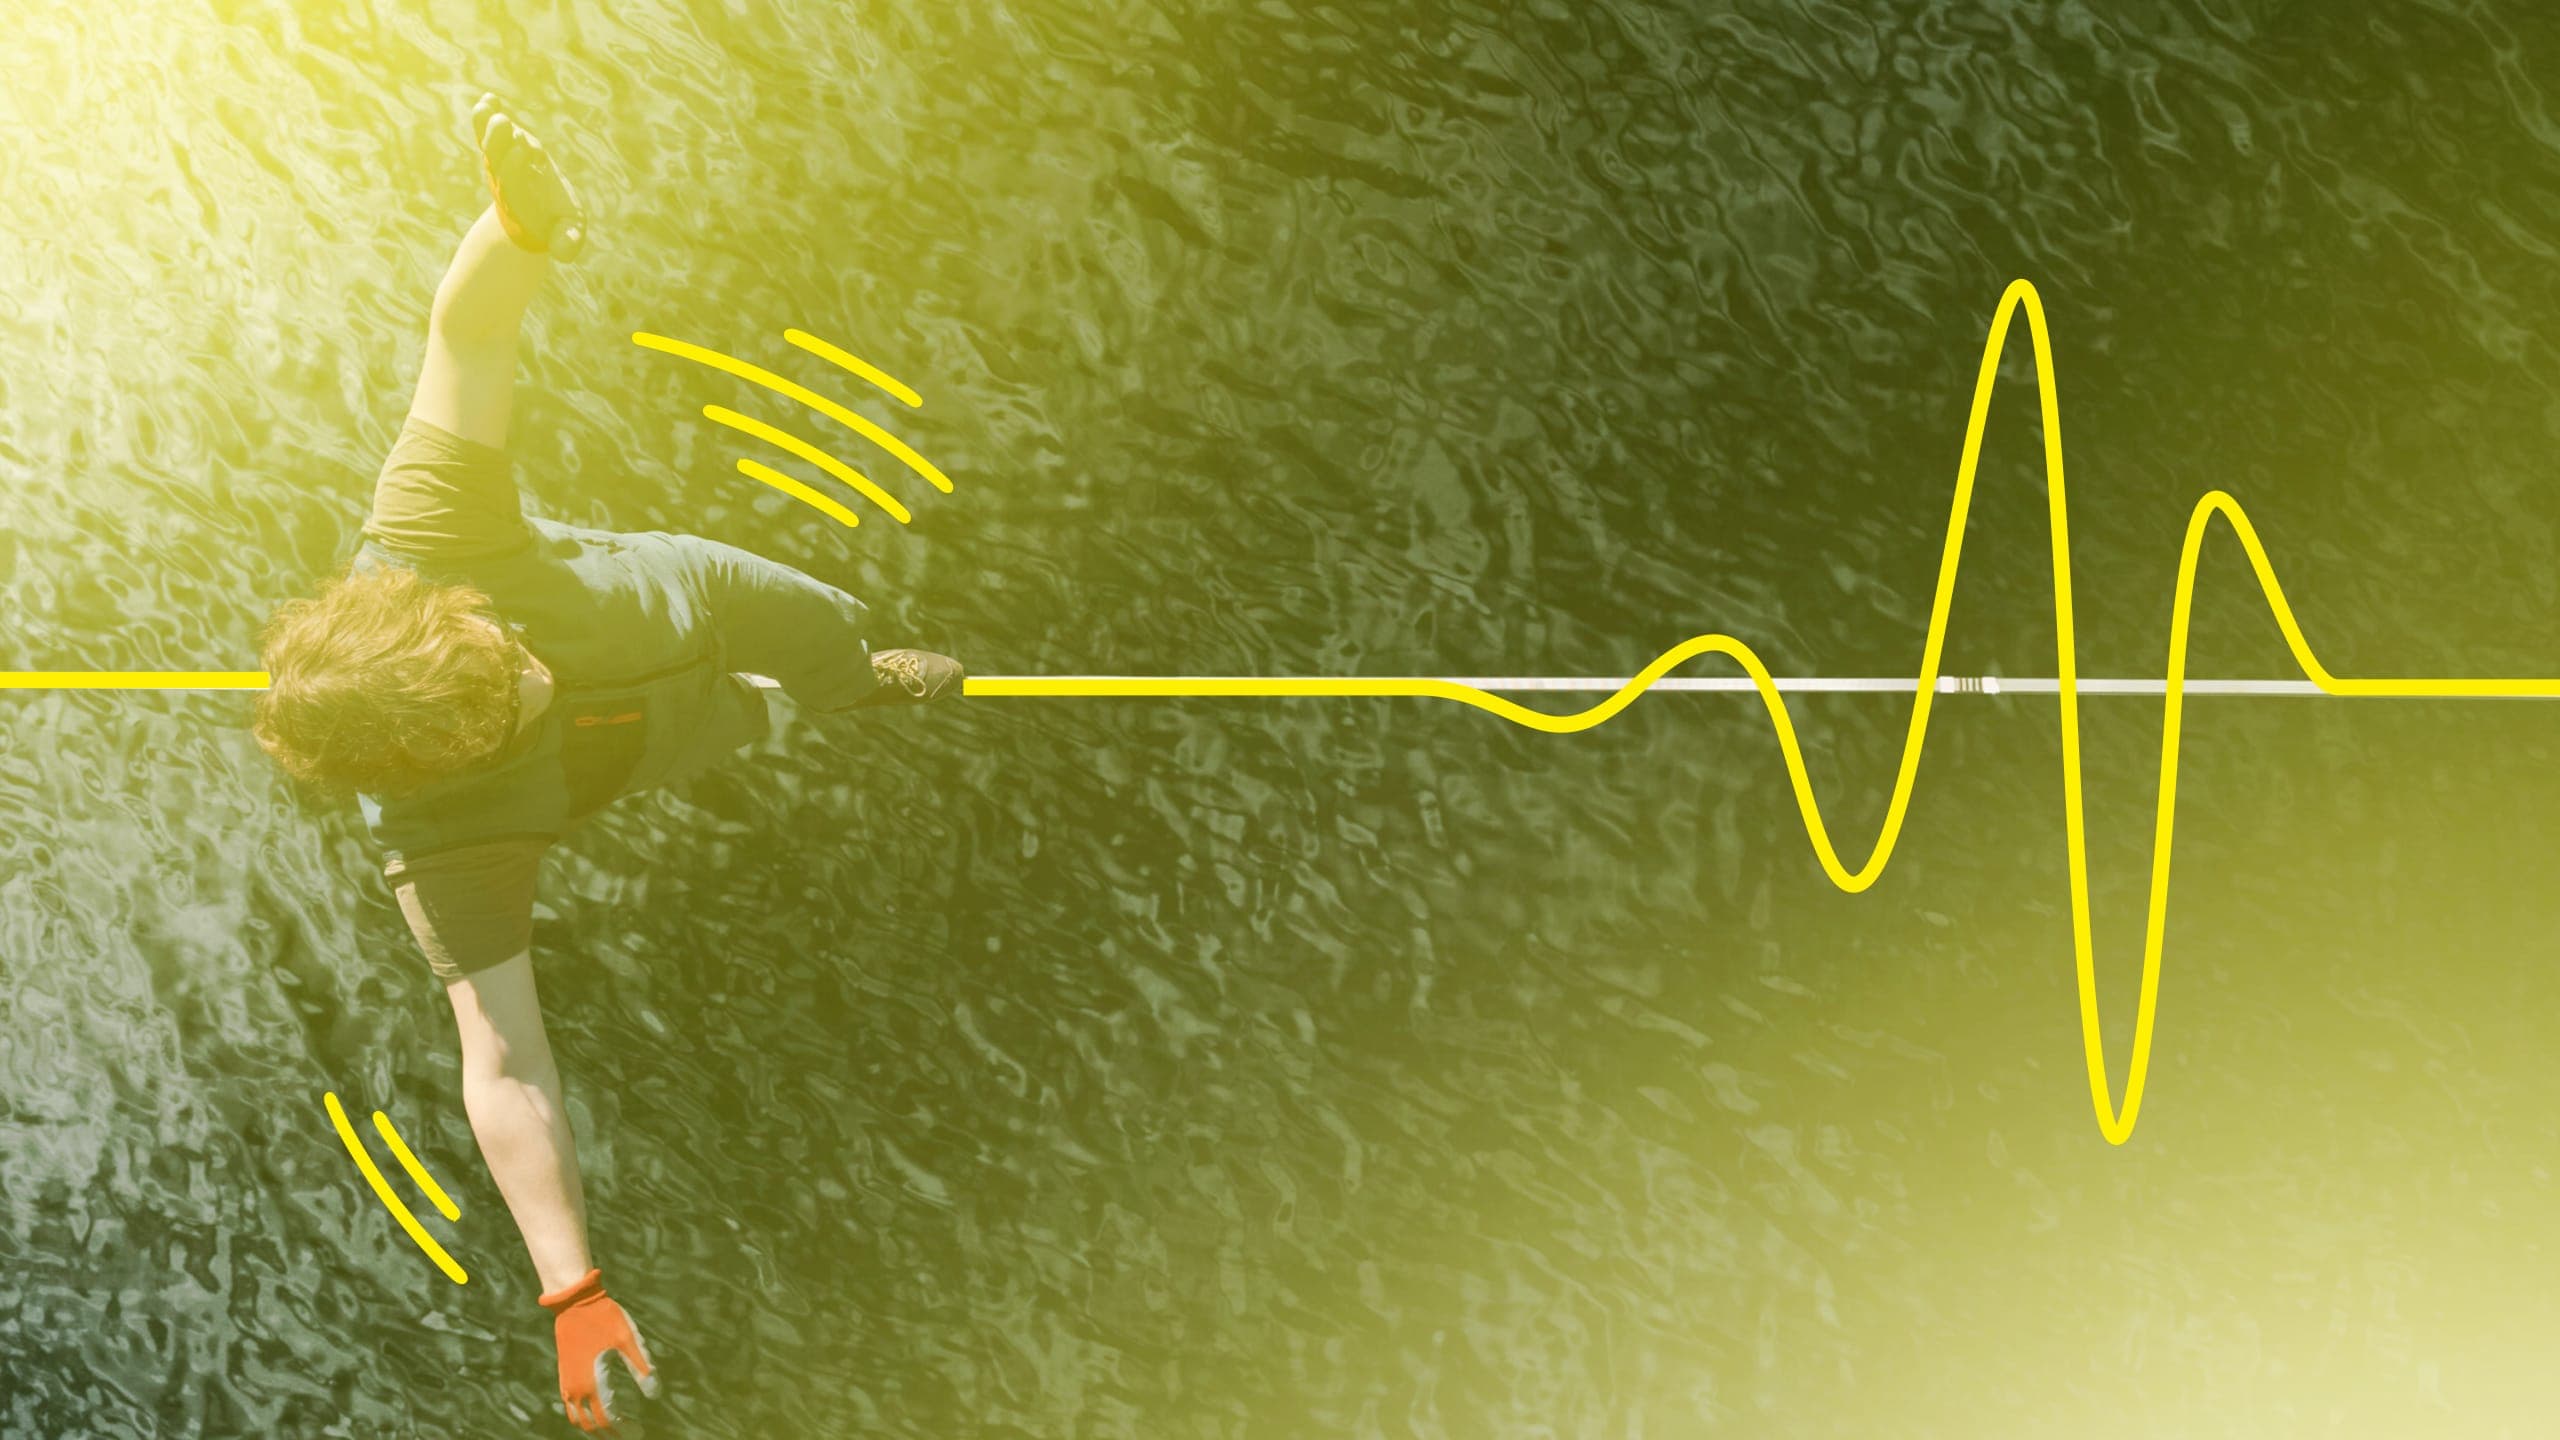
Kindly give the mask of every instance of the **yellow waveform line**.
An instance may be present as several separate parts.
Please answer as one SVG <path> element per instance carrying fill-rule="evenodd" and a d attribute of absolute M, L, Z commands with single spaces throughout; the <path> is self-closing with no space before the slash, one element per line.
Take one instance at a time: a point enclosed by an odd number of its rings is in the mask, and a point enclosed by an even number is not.
<path fill-rule="evenodd" d="M 467 1283 L 467 1275 L 436 1240 L 426 1232 L 406 1205 L 393 1193 L 354 1130 L 334 1092 L 325 1092 L 326 1109 L 340 1138 L 382 1204 L 425 1254 L 457 1285 Z M 398 1147 L 403 1159 L 414 1165 L 414 1157 L 409 1156 L 405 1146 Z M 459 1211 L 452 1211 L 447 1218 L 455 1218 Z M 434 1191 L 441 1200 L 442 1191 Z"/>
<path fill-rule="evenodd" d="M 459 1221 L 458 1207 L 432 1177 L 396 1130 L 385 1112 L 376 1109 L 372 1118 L 377 1131 L 386 1142 L 407 1174 L 448 1221 Z"/>
<path fill-rule="evenodd" d="M 908 523 L 913 518 L 906 507 L 858 471 L 799 437 L 764 422 L 717 405 L 707 405 L 703 412 L 706 418 L 764 440 L 816 466 L 855 489 L 890 513 L 900 523 Z"/>
<path fill-rule="evenodd" d="M 1997 368 L 2015 313 L 2025 311 L 2031 333 L 2043 429 L 2057 631 L 2057 659 L 2074 947 L 2085 1063 L 2095 1115 L 2108 1142 L 2121 1146 L 2133 1133 L 2144 1093 L 2154 1036 L 2167 903 L 2192 599 L 2202 539 L 2216 515 L 2230 523 L 2298 667 L 2328 695 L 2420 698 L 2560 696 L 2560 679 L 2340 678 L 2319 662 L 2304 637 L 2256 533 L 2235 499 L 2219 489 L 2203 495 L 2189 517 L 2178 571 L 2167 670 L 2159 783 L 2140 999 L 2124 1102 L 2117 1110 L 2108 1079 L 2095 975 L 2086 856 L 2074 619 L 2058 394 L 2045 316 L 2033 285 L 2021 278 L 2007 287 L 1980 362 L 1910 720 L 1886 817 L 1868 859 L 1853 872 L 1841 861 L 1814 793 L 1786 702 L 1759 656 L 1743 641 L 1720 634 L 1696 636 L 1667 651 L 1607 699 L 1581 712 L 1547 715 L 1469 685 L 1434 679 L 1231 678 L 1173 679 L 1015 677 L 964 681 L 964 694 L 1000 696 L 1409 696 L 1453 700 L 1546 733 L 1574 733 L 1604 723 L 1675 667 L 1703 653 L 1729 656 L 1747 671 L 1774 727 L 1797 804 L 1819 862 L 1837 887 L 1854 895 L 1871 886 L 1889 860 L 1904 823 L 1933 704 L 1956 575 Z"/>
<path fill-rule="evenodd" d="M 633 333 L 634 343 L 717 369 L 795 400 L 844 425 L 883 448 L 945 494 L 952 493 L 954 486 L 945 474 L 902 441 L 863 416 L 782 376 L 721 352 L 643 331 Z M 840 351 L 817 353 L 862 367 L 857 373 L 889 379 Z M 904 400 L 912 391 L 899 396 Z"/>
<path fill-rule="evenodd" d="M 751 458 L 741 457 L 735 462 L 740 472 L 796 498 L 850 527 L 859 526 L 859 517 L 840 503 L 791 476 L 781 473 Z"/>
<path fill-rule="evenodd" d="M 269 687 L 270 674 L 259 671 L 0 671 L 0 689 L 171 689 L 262 690 Z"/>

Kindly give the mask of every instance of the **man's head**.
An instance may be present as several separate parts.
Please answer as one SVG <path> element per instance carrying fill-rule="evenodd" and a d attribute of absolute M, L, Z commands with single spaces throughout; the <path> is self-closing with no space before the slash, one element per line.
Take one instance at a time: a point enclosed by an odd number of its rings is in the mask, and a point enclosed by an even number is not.
<path fill-rule="evenodd" d="M 489 619 L 489 598 L 468 586 L 431 584 L 404 567 L 384 566 L 341 573 L 310 598 L 288 602 L 272 617 L 262 641 L 262 662 L 272 682 L 257 704 L 253 727 L 258 741 L 294 777 L 329 790 L 396 796 L 469 767 L 500 748 L 514 727 L 525 654 L 510 632 Z"/>

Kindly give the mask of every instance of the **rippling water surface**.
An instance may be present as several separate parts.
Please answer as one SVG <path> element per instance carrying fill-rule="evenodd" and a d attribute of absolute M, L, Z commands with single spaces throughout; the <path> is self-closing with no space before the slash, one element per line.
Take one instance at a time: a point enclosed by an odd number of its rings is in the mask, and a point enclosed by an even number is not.
<path fill-rule="evenodd" d="M 694 530 L 794 561 L 870 600 L 885 639 L 955 652 L 981 673 L 1625 674 L 1694 632 L 1741 635 L 1780 673 L 1892 674 L 1915 666 L 1974 366 L 2001 288 L 2034 279 L 2054 320 L 2086 674 L 2159 674 L 2184 515 L 2214 485 L 2246 504 L 2322 657 L 2341 674 L 2560 674 L 2553 451 L 2560 442 L 2560 20 L 2543 4 L 1543 3 L 383 6 L 9 0 L 0 94 L 0 667 L 246 667 L 262 616 L 341 558 L 409 391 L 429 292 L 476 200 L 462 117 L 483 86 L 517 97 L 593 196 L 596 243 L 542 298 L 516 424 L 531 503 L 572 522 Z M 596 822 L 549 861 L 535 945 L 586 1167 L 597 1256 L 664 1361 L 656 1433 L 713 1437 L 2542 1434 L 2560 1303 L 2552 1111 L 2554 713 L 2536 703 L 2194 702 L 2158 1043 L 2139 1134 L 2116 1149 L 2094 1127 L 2075 1020 L 2056 717 L 2036 700 L 1949 702 L 1893 867 L 1853 898 L 1816 869 L 1763 716 L 1747 698 L 1658 694 L 1589 735 L 1551 738 L 1438 702 L 992 700 L 786 729 L 762 753 Z M 12 1436 L 561 1434 L 534 1280 L 462 1117 L 448 1016 L 348 814 L 294 797 L 247 740 L 239 698 L 48 693 L 0 703 L 0 1432 Z M 628 343 L 649 328 L 795 370 L 786 325 L 837 339 L 926 395 L 891 423 L 959 485 L 848 533 L 733 473 L 737 439 L 696 417 L 736 386 Z M 1959 673 L 2051 674 L 2054 621 L 2032 390 L 2021 349 L 2005 364 L 1948 658 Z M 2130 1048 L 2159 717 L 2149 704 L 2089 702 L 2089 815 L 2111 1072 Z M 386 1219 L 326 1126 L 326 1089 L 390 1112 L 461 1202 L 453 1288 Z M 1891 700 L 1831 697 L 1798 707 L 1813 774 L 1853 862 L 1874 834 L 1906 716 Z M 2196 672 L 2286 673 L 2235 546 L 2207 555 Z"/>

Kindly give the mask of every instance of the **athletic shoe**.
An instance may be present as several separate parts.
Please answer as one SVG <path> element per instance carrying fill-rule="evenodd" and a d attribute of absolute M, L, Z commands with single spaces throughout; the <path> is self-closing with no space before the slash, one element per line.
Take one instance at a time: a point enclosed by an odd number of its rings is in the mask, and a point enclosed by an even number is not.
<path fill-rule="evenodd" d="M 880 686 L 846 708 L 854 708 L 925 703 L 958 693 L 966 672 L 958 661 L 942 654 L 914 649 L 890 649 L 872 652 L 871 664 Z"/>
<path fill-rule="evenodd" d="M 472 130 L 481 151 L 483 176 L 506 234 L 516 246 L 566 262 L 576 259 L 586 241 L 586 216 L 578 198 L 541 143 L 509 114 L 494 95 L 483 94 L 472 110 Z"/>

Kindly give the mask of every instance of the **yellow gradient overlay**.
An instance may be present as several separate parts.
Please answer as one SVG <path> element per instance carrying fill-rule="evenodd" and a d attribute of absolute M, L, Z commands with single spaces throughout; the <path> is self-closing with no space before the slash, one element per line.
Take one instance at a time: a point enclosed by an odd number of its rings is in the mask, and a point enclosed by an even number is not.
<path fill-rule="evenodd" d="M 427 1256 L 457 1285 L 467 1283 L 467 1275 L 434 1238 L 427 1233 L 404 1203 L 393 1193 L 354 1130 L 334 1092 L 325 1092 L 326 1108 L 342 1142 L 384 1206 Z M 423 1176 L 412 1155 L 393 1136 L 393 1142 L 405 1164 L 411 1165 L 413 1175 Z M 430 1185 L 431 1192 L 447 1207 L 452 1203 Z M 447 1210 L 448 1218 L 455 1218 L 459 1211 Z"/>
<path fill-rule="evenodd" d="M 2144 1091 L 2152 1045 L 2167 902 L 2191 604 L 2200 548 L 2211 520 L 2225 518 L 2244 550 L 2296 663 L 2326 694 L 2379 697 L 2560 697 L 2560 679 L 2341 679 L 2321 665 L 2304 638 L 2257 535 L 2235 499 L 2218 489 L 2203 495 L 2189 516 L 2178 572 L 2170 643 L 2142 985 L 2124 1104 L 2116 1110 L 2108 1081 L 2094 970 L 2082 792 L 2080 732 L 2063 456 L 2057 390 L 2045 317 L 2035 288 L 2022 278 L 2008 286 L 1992 324 L 1980 363 L 1909 726 L 1885 820 L 1868 858 L 1853 871 L 1840 859 L 1814 794 L 1789 712 L 1765 665 L 1746 643 L 1725 635 L 1699 635 L 1665 652 L 1607 699 L 1579 713 L 1541 713 L 1472 686 L 1426 678 L 1017 678 L 966 680 L 963 694 L 978 696 L 1430 697 L 1457 701 L 1547 733 L 1575 733 L 1605 722 L 1672 669 L 1701 654 L 1727 655 L 1748 672 L 1773 725 L 1803 822 L 1822 867 L 1840 889 L 1854 894 L 1869 888 L 1887 864 L 1904 823 L 1930 715 L 1978 460 L 1998 366 L 2013 317 L 2023 309 L 2032 337 L 2044 439 L 2057 635 L 2057 656 L 2073 935 L 2085 1060 L 2093 1107 L 2106 1140 L 2121 1145 L 2132 1135 Z"/>

